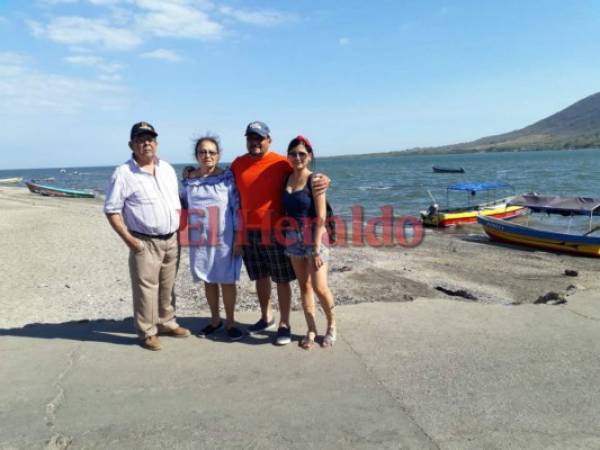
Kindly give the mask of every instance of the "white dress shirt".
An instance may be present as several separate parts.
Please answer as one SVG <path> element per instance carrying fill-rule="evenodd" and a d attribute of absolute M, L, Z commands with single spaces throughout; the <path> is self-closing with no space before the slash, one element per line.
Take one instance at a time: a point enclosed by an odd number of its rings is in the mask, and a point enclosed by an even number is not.
<path fill-rule="evenodd" d="M 154 175 L 142 170 L 133 158 L 115 169 L 106 193 L 104 212 L 121 214 L 128 230 L 149 235 L 163 235 L 172 233 L 178 230 L 181 205 L 179 197 L 179 187 L 176 173 L 172 166 L 165 161 L 157 159 L 155 163 L 155 171 Z"/>

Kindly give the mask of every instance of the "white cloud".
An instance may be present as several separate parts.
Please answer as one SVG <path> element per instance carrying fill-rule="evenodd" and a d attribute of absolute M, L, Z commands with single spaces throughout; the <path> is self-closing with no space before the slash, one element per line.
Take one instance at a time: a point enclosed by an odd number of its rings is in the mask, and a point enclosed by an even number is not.
<path fill-rule="evenodd" d="M 32 34 L 36 37 L 44 37 L 45 29 L 43 25 L 38 22 L 31 20 L 27 20 L 26 22 L 29 27 L 30 27 Z"/>
<path fill-rule="evenodd" d="M 6 51 L 2 51 L 0 54 L 0 66 L 20 66 L 25 64 L 29 60 L 28 56 L 21 53 Z"/>
<path fill-rule="evenodd" d="M 222 34 L 224 28 L 220 24 L 210 19 L 208 15 L 204 12 L 191 6 L 188 2 L 181 0 L 174 0 L 168 2 L 153 0 L 135 0 L 136 5 L 145 11 L 144 13 L 136 14 L 135 19 L 136 23 L 140 29 L 158 36 L 169 37 L 204 39 L 217 38 Z"/>
<path fill-rule="evenodd" d="M 107 74 L 105 73 L 98 76 L 98 80 L 105 81 L 105 82 L 114 83 L 122 80 L 122 77 L 118 74 Z"/>
<path fill-rule="evenodd" d="M 163 49 L 158 49 L 151 52 L 142 53 L 140 57 L 160 60 L 171 62 L 179 62 L 184 59 L 177 53 L 171 50 Z"/>
<path fill-rule="evenodd" d="M 230 18 L 238 22 L 258 26 L 272 26 L 288 20 L 292 17 L 276 10 L 250 10 L 238 9 L 227 6 L 218 7 L 209 0 L 86 0 L 87 3 L 97 6 L 103 12 L 101 17 L 73 16 L 64 15 L 51 18 L 49 22 L 29 21 L 28 23 L 34 36 L 43 38 L 75 48 L 82 47 L 99 48 L 109 50 L 132 50 L 154 37 L 170 37 L 186 39 L 201 39 L 205 40 L 221 38 L 225 33 L 224 27 L 218 19 Z M 74 2 L 79 0 L 41 0 L 50 5 Z"/>
<path fill-rule="evenodd" d="M 40 72 L 27 62 L 31 59 L 26 55 L 8 52 L 0 52 L 0 114 L 63 113 L 69 114 L 76 113 L 93 107 L 102 110 L 122 109 L 125 105 L 124 87 L 113 83 L 108 83 L 104 81 L 90 80 Z"/>
<path fill-rule="evenodd" d="M 102 20 L 98 19 L 91 19 L 75 16 L 63 16 L 52 19 L 49 24 L 43 25 L 37 22 L 31 21 L 29 23 L 35 37 L 46 37 L 55 42 L 70 45 L 98 45 L 107 49 L 120 50 L 130 50 L 137 47 L 142 43 L 142 39 L 133 31 L 122 28 L 111 27 Z"/>
<path fill-rule="evenodd" d="M 64 58 L 64 60 L 72 64 L 82 65 L 89 66 L 96 66 L 104 60 L 100 57 L 89 55 L 77 55 L 75 56 L 69 56 Z"/>
<path fill-rule="evenodd" d="M 222 7 L 218 10 L 223 14 L 233 18 L 240 22 L 258 26 L 271 26 L 276 25 L 288 20 L 290 16 L 273 10 L 259 10 L 255 11 L 237 10 L 230 7 Z"/>
<path fill-rule="evenodd" d="M 233 18 L 239 22 L 246 23 L 251 25 L 264 26 L 266 27 L 280 24 L 289 20 L 290 16 L 281 12 L 270 10 L 246 11 L 239 9 L 234 9 L 228 6 L 224 6 L 218 10 L 220 13 Z"/>
<path fill-rule="evenodd" d="M 135 13 L 133 10 L 118 6 L 110 6 L 110 19 L 113 26 L 123 26 L 127 27 L 132 24 Z"/>
<path fill-rule="evenodd" d="M 48 5 L 67 4 L 77 3 L 80 1 L 78 0 L 41 0 L 41 2 Z"/>
<path fill-rule="evenodd" d="M 112 6 L 117 4 L 122 3 L 122 0 L 87 0 L 89 1 L 89 3 L 100 6 Z"/>
<path fill-rule="evenodd" d="M 72 55 L 64 58 L 65 61 L 71 64 L 78 65 L 86 66 L 96 68 L 101 71 L 108 74 L 113 74 L 121 70 L 124 66 L 118 63 L 111 63 L 104 60 L 104 58 L 93 55 L 87 54 L 89 55 Z"/>
<path fill-rule="evenodd" d="M 71 46 L 70 45 L 69 50 L 74 53 L 85 54 L 93 53 L 91 49 L 87 47 L 77 46 Z"/>
<path fill-rule="evenodd" d="M 12 52 L 0 52 L 0 82 L 4 76 L 4 78 L 13 77 L 17 77 L 23 73 L 24 73 L 24 67 L 27 63 L 29 59 L 26 55 L 20 53 Z M 0 90 L 2 89 L 2 85 L 0 83 Z"/>
<path fill-rule="evenodd" d="M 339 45 L 344 46 L 349 45 L 351 41 L 350 40 L 350 39 L 346 37 L 343 37 L 339 39 Z"/>

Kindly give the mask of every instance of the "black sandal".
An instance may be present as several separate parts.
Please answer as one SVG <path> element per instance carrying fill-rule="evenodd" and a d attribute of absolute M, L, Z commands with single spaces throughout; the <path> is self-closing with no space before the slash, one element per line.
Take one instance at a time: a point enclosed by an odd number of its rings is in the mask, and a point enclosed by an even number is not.
<path fill-rule="evenodd" d="M 210 335 L 218 330 L 223 327 L 223 323 L 221 320 L 217 326 L 212 326 L 214 325 L 210 324 L 204 327 L 201 331 L 201 335 L 206 336 Z"/>

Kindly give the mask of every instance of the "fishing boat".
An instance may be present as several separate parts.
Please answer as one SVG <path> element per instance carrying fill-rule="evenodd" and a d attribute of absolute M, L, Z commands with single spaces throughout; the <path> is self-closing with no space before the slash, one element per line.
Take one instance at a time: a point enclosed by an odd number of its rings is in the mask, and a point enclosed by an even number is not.
<path fill-rule="evenodd" d="M 451 185 L 446 188 L 446 208 L 440 208 L 430 192 L 433 202 L 427 210 L 420 212 L 423 225 L 437 227 L 446 227 L 458 225 L 476 223 L 479 215 L 508 219 L 516 217 L 524 213 L 526 208 L 519 206 L 511 206 L 507 203 L 514 197 L 514 189 L 511 185 L 501 182 L 483 182 L 479 183 L 459 183 Z M 451 192 L 466 192 L 468 197 L 466 203 L 458 207 L 450 207 L 450 196 Z M 511 192 L 512 195 L 496 199 L 496 192 Z"/>
<path fill-rule="evenodd" d="M 95 198 L 95 193 L 91 191 L 85 190 L 80 190 L 61 188 L 50 186 L 37 184 L 32 182 L 26 182 L 28 189 L 33 193 L 34 193 L 46 196 L 59 197 L 86 198 Z"/>
<path fill-rule="evenodd" d="M 509 204 L 528 208 L 533 213 L 539 212 L 570 217 L 566 232 L 547 231 L 527 225 L 520 225 L 489 217 L 479 217 L 478 221 L 488 236 L 495 241 L 526 246 L 546 250 L 596 257 L 600 257 L 600 237 L 590 235 L 599 230 L 600 226 L 593 226 L 593 217 L 600 214 L 600 198 L 543 196 L 534 193 L 518 196 L 511 200 Z M 589 217 L 589 222 L 586 218 L 587 232 L 571 232 L 573 218 L 578 216 Z"/>
<path fill-rule="evenodd" d="M 434 173 L 463 173 L 465 172 L 464 168 L 460 167 L 456 168 L 442 167 L 436 166 L 432 166 L 432 169 Z"/>
<path fill-rule="evenodd" d="M 15 184 L 21 182 L 23 179 L 20 177 L 14 177 L 12 178 L 6 178 L 0 179 L 0 183 L 5 184 Z"/>

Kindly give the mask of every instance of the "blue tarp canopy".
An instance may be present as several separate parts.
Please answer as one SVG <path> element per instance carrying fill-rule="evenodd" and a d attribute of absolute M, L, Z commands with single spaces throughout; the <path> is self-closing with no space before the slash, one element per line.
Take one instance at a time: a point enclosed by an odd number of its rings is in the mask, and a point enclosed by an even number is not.
<path fill-rule="evenodd" d="M 479 183 L 459 183 L 448 186 L 446 190 L 459 191 L 469 191 L 474 192 L 490 190 L 503 189 L 513 189 L 513 187 L 507 183 L 501 182 L 481 182 Z"/>

